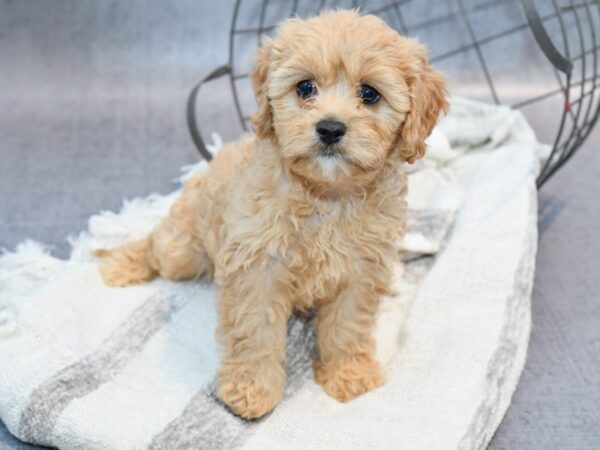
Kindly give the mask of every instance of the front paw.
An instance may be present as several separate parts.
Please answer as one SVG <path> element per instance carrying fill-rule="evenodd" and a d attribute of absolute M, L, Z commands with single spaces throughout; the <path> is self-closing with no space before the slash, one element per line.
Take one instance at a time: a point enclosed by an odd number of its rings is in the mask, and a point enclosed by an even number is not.
<path fill-rule="evenodd" d="M 221 369 L 217 377 L 217 393 L 219 397 L 230 409 L 234 413 L 246 419 L 257 419 L 272 411 L 282 398 L 284 380 L 282 375 L 278 375 L 279 368 L 273 368 L 274 372 L 269 374 L 262 374 L 251 367 Z"/>
<path fill-rule="evenodd" d="M 332 364 L 328 365 L 323 364 L 316 360 L 314 365 L 315 377 L 315 381 L 321 385 L 327 394 L 342 402 L 350 401 L 356 397 L 383 385 L 385 380 L 380 367 L 378 363 L 369 357 L 363 356 L 359 356 Z"/>

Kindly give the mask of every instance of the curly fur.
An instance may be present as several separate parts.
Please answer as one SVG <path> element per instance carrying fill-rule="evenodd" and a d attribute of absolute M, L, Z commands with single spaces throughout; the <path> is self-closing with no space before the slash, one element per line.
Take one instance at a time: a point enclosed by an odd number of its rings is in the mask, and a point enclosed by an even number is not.
<path fill-rule="evenodd" d="M 374 357 L 372 330 L 381 296 L 391 294 L 392 269 L 397 257 L 397 243 L 404 231 L 406 179 L 401 166 L 423 156 L 426 140 L 441 110 L 447 110 L 443 77 L 429 66 L 423 46 L 399 35 L 378 18 L 351 11 L 335 11 L 306 20 L 292 19 L 281 25 L 277 39 L 266 41 L 258 52 L 252 78 L 259 108 L 252 118 L 256 133 L 224 147 L 212 162 L 209 172 L 191 179 L 165 219 L 149 237 L 101 253 L 100 271 L 107 285 L 121 286 L 148 281 L 158 275 L 171 279 L 213 276 L 220 287 L 218 306 L 220 321 L 218 336 L 225 350 L 217 378 L 218 396 L 236 413 L 247 418 L 257 418 L 272 410 L 281 399 L 285 384 L 285 346 L 287 321 L 294 310 L 316 309 L 317 353 L 314 366 L 316 379 L 328 394 L 344 402 L 384 384 L 383 372 Z M 320 157 L 315 124 L 324 117 L 344 122 L 348 128 L 335 157 Z M 362 104 L 356 92 L 364 82 L 376 88 L 383 98 L 375 105 Z M 298 81 L 313 79 L 319 92 L 309 100 L 301 100 L 294 91 Z"/>

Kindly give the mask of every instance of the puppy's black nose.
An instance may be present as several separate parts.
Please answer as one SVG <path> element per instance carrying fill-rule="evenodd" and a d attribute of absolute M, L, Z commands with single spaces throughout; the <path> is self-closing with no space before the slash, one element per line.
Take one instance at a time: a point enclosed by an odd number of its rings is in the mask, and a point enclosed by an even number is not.
<path fill-rule="evenodd" d="M 344 135 L 346 131 L 346 126 L 341 122 L 333 120 L 325 119 L 319 121 L 316 125 L 316 131 L 321 141 L 322 142 L 327 145 L 331 145 L 339 142 Z"/>

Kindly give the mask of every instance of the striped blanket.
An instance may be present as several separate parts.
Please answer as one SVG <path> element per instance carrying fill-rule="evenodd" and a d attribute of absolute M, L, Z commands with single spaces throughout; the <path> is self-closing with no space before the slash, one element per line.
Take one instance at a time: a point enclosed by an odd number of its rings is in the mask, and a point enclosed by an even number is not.
<path fill-rule="evenodd" d="M 504 108 L 455 99 L 449 116 L 441 121 L 430 141 L 428 157 L 411 168 L 408 227 L 403 256 L 397 267 L 398 296 L 383 299 L 376 330 L 377 352 L 389 379 L 385 386 L 344 405 L 327 396 L 312 379 L 313 331 L 309 317 L 294 317 L 288 325 L 288 381 L 284 399 L 274 412 L 259 421 L 245 421 L 227 412 L 215 395 L 213 381 L 220 354 L 213 338 L 216 326 L 215 297 L 217 287 L 202 281 L 172 282 L 160 279 L 146 285 L 118 289 L 103 286 L 90 251 L 147 234 L 168 209 L 178 192 L 128 201 L 119 213 L 104 212 L 91 218 L 88 230 L 72 239 L 73 250 L 69 260 L 57 260 L 38 243 L 26 242 L 0 257 L 0 416 L 11 432 L 24 441 L 67 449 L 249 449 L 390 448 L 431 449 L 482 448 L 487 445 L 507 408 L 524 363 L 530 324 L 530 300 L 536 248 L 536 193 L 534 184 L 541 147 L 520 113 Z M 207 168 L 204 162 L 186 170 L 187 174 Z"/>

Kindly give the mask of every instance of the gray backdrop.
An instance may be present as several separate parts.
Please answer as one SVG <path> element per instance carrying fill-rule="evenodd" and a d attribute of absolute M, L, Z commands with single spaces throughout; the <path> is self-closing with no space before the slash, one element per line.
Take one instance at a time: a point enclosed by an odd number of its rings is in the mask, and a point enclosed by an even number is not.
<path fill-rule="evenodd" d="M 187 92 L 197 79 L 226 60 L 233 1 L 174 0 L 81 2 L 73 0 L 0 0 L 0 246 L 11 250 L 23 239 L 32 238 L 50 245 L 60 257 L 69 254 L 65 237 L 85 228 L 88 216 L 102 209 L 118 210 L 123 198 L 170 191 L 180 166 L 194 162 L 199 158 L 188 137 L 183 114 Z M 600 189 L 600 128 L 596 129 L 580 153 L 540 193 L 540 239 L 533 303 L 533 328 L 527 364 L 512 405 L 490 447 L 494 449 L 600 449 L 600 242 L 596 235 L 600 216 L 598 196 Z M 228 139 L 239 135 L 239 126 L 232 112 L 228 84 L 219 81 L 202 95 L 202 129 L 217 130 Z M 553 136 L 560 99 L 554 106 L 527 111 L 541 137 Z M 13 439 L 0 424 L 0 448 L 31 448 Z M 461 77 L 469 78 L 471 69 L 465 65 L 452 72 L 453 85 L 461 94 Z M 526 65 L 512 72 L 517 83 L 529 76 Z M 539 58 L 536 47 L 527 47 L 524 60 Z M 435 33 L 451 35 L 455 30 L 439 28 Z M 500 51 L 496 57 L 500 62 L 508 56 Z"/>

